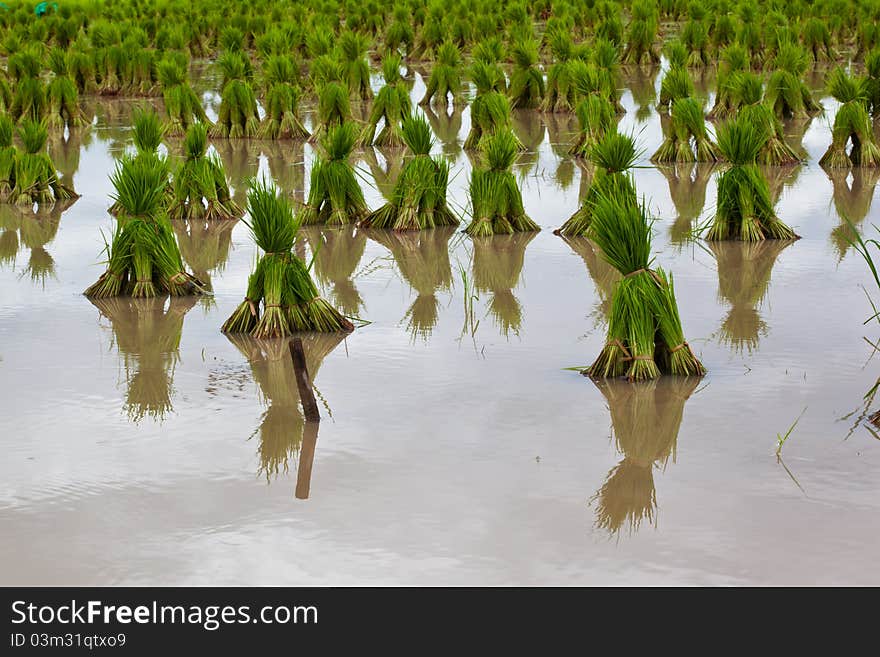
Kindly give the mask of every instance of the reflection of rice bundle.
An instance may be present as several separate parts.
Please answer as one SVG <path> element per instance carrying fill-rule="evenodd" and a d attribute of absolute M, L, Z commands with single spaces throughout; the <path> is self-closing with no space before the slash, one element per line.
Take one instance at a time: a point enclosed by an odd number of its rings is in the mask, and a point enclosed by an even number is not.
<path fill-rule="evenodd" d="M 595 382 L 606 399 L 610 412 L 616 447 L 625 458 L 609 472 L 603 485 L 590 502 L 597 502 L 596 527 L 615 535 L 627 523 L 631 532 L 638 530 L 643 519 L 656 526 L 657 501 L 653 473 L 654 466 L 665 467 L 670 457 L 675 460 L 676 441 L 683 416 L 684 404 L 696 388 L 699 380 L 692 377 L 671 377 L 663 379 L 631 384 L 623 381 L 605 380 Z"/>
<path fill-rule="evenodd" d="M 671 198 L 676 210 L 677 217 L 670 230 L 673 241 L 678 242 L 684 241 L 689 237 L 695 221 L 701 216 L 706 200 L 706 191 L 714 167 L 713 163 L 694 163 L 657 167 L 668 181 Z"/>
<path fill-rule="evenodd" d="M 317 281 L 323 286 L 332 285 L 332 297 L 334 304 L 346 316 L 357 316 L 363 305 L 363 301 L 353 281 L 353 277 L 363 255 L 367 238 L 365 233 L 351 226 L 337 228 L 318 229 L 314 227 L 302 228 L 314 257 L 314 271 Z"/>
<path fill-rule="evenodd" d="M 856 238 L 856 233 L 853 227 L 859 225 L 867 216 L 870 210 L 875 189 L 880 178 L 880 168 L 856 168 L 851 171 L 852 183 L 848 184 L 849 174 L 844 170 L 830 170 L 828 174 L 833 186 L 833 200 L 836 212 L 842 223 L 831 231 L 831 238 L 841 260 Z"/>

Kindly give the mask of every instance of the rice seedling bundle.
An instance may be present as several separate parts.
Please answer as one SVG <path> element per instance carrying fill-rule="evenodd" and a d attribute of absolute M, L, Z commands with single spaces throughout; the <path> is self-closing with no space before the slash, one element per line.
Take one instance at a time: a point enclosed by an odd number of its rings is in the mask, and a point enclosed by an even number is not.
<path fill-rule="evenodd" d="M 309 193 L 307 203 L 301 215 L 303 224 L 319 224 L 342 225 L 359 222 L 367 213 L 367 207 L 353 169 L 348 160 L 356 138 L 354 124 L 346 122 L 330 129 L 323 138 L 321 144 L 324 153 L 316 159 L 311 172 Z"/>
<path fill-rule="evenodd" d="M 736 110 L 734 80 L 734 74 L 741 71 L 746 71 L 750 69 L 750 63 L 748 51 L 739 44 L 735 43 L 722 49 L 717 80 L 717 90 L 715 102 L 707 117 L 713 119 L 719 119 L 731 116 Z"/>
<path fill-rule="evenodd" d="M 242 216 L 242 210 L 232 198 L 223 165 L 217 156 L 207 156 L 207 127 L 200 123 L 194 123 L 188 130 L 184 141 L 185 159 L 176 172 L 173 185 L 173 200 L 169 209 L 170 219 L 199 220 L 211 221 L 231 219 Z"/>
<path fill-rule="evenodd" d="M 872 123 L 868 110 L 868 96 L 869 88 L 867 79 L 849 74 L 839 66 L 828 74 L 826 81 L 828 93 L 841 103 L 832 128 L 832 143 L 819 161 L 820 165 L 826 168 L 869 167 L 880 166 L 880 150 L 875 140 Z"/>
<path fill-rule="evenodd" d="M 622 57 L 623 62 L 629 64 L 639 64 L 646 63 L 655 64 L 660 62 L 660 57 L 654 44 L 658 26 L 657 5 L 649 0 L 632 3 L 632 19 L 627 28 L 627 42 Z"/>
<path fill-rule="evenodd" d="M 18 80 L 14 86 L 14 93 L 9 111 L 10 116 L 17 122 L 28 121 L 41 121 L 47 117 L 49 109 L 47 87 L 40 77 L 25 76 Z"/>
<path fill-rule="evenodd" d="M 577 91 L 572 79 L 571 60 L 574 48 L 574 44 L 569 31 L 562 29 L 558 29 L 545 36 L 549 42 L 553 62 L 548 70 L 545 93 L 541 106 L 542 112 L 569 112 L 573 111 L 577 102 Z"/>
<path fill-rule="evenodd" d="M 624 527 L 628 527 L 630 533 L 637 532 L 644 521 L 657 526 L 657 500 L 653 473 L 659 468 L 664 468 L 670 459 L 675 460 L 677 438 L 683 417 L 684 405 L 699 383 L 699 379 L 694 377 L 677 377 L 631 384 L 622 381 L 600 380 L 594 382 L 605 398 L 610 411 L 614 438 L 617 450 L 624 457 L 608 474 L 601 488 L 589 501 L 596 504 L 596 528 L 606 531 L 611 535 L 618 535 Z"/>
<path fill-rule="evenodd" d="M 137 108 L 133 114 L 133 139 L 136 150 L 135 158 L 145 160 L 145 166 L 167 169 L 168 165 L 166 158 L 158 153 L 158 149 L 165 135 L 165 126 L 156 112 L 152 109 Z M 163 203 L 164 208 L 173 202 L 173 190 L 170 182 L 167 182 Z M 114 202 L 108 210 L 111 215 L 118 216 L 123 209 L 119 202 Z"/>
<path fill-rule="evenodd" d="M 68 65 L 69 73 L 75 84 L 80 94 L 96 94 L 98 89 L 94 59 L 84 50 L 79 48 L 73 48 L 68 51 Z"/>
<path fill-rule="evenodd" d="M 412 115 L 403 121 L 402 136 L 413 157 L 407 160 L 395 185 L 389 203 L 370 213 L 363 219 L 362 226 L 396 230 L 421 230 L 443 226 L 457 225 L 459 220 L 448 207 L 446 199 L 449 173 L 449 162 L 444 158 L 431 158 L 430 153 L 433 142 L 427 119 L 417 115 Z"/>
<path fill-rule="evenodd" d="M 668 110 L 676 100 L 686 98 L 693 97 L 695 93 L 693 82 L 687 69 L 682 66 L 674 66 L 669 69 L 661 82 L 661 86 L 657 108 Z"/>
<path fill-rule="evenodd" d="M 477 94 L 471 104 L 471 127 L 463 148 L 470 150 L 480 148 L 485 141 L 496 134 L 503 132 L 512 132 L 511 113 L 511 106 L 507 95 L 502 90 L 503 73 L 498 66 L 476 61 L 471 68 L 471 78 L 477 88 Z M 524 150 L 524 146 L 515 138 L 517 149 Z"/>
<path fill-rule="evenodd" d="M 710 43 L 707 25 L 703 18 L 696 18 L 692 17 L 683 27 L 680 37 L 682 42 L 688 51 L 687 66 L 693 68 L 700 68 L 707 66 L 711 63 L 711 57 L 709 51 Z M 698 5 L 698 3 L 691 3 L 691 9 Z M 703 8 L 699 11 L 706 11 Z"/>
<path fill-rule="evenodd" d="M 256 137 L 259 130 L 259 118 L 255 94 L 250 82 L 249 63 L 241 52 L 224 52 L 218 60 L 224 79 L 217 122 L 209 129 L 212 138 L 245 138 Z"/>
<path fill-rule="evenodd" d="M 124 82 L 129 76 L 129 71 L 132 64 L 121 44 L 114 44 L 104 49 L 95 50 L 96 66 L 101 76 L 101 81 L 98 92 L 102 95 L 114 96 L 119 94 L 123 89 Z"/>
<path fill-rule="evenodd" d="M 78 103 L 78 89 L 69 75 L 68 56 L 65 51 L 56 48 L 50 51 L 50 64 L 54 76 L 48 87 L 49 108 L 47 122 L 47 126 L 52 129 L 74 129 L 87 124 L 86 117 L 80 109 Z"/>
<path fill-rule="evenodd" d="M 615 115 L 613 107 L 606 97 L 593 93 L 589 93 L 578 104 L 576 110 L 580 130 L 568 153 L 580 158 L 587 159 L 595 145 L 601 141 L 604 137 L 615 125 Z"/>
<path fill-rule="evenodd" d="M 13 191 L 15 187 L 15 165 L 17 157 L 17 151 L 13 143 L 13 134 L 14 126 L 12 120 L 6 114 L 0 114 L 0 203 L 6 203 L 11 200 Z"/>
<path fill-rule="evenodd" d="M 782 44 L 773 62 L 776 69 L 769 77 L 765 94 L 765 102 L 771 107 L 778 118 L 804 118 L 811 113 L 821 111 L 821 107 L 812 97 L 810 90 L 803 81 L 802 76 L 810 65 L 809 57 L 798 45 L 791 43 Z"/>
<path fill-rule="evenodd" d="M 259 127 L 258 137 L 264 139 L 306 139 L 310 135 L 298 117 L 298 107 L 301 95 L 297 82 L 298 77 L 294 61 L 289 55 L 269 55 L 263 67 L 263 83 L 265 90 L 265 116 Z"/>
<path fill-rule="evenodd" d="M 257 338 L 270 338 L 285 337 L 296 331 L 349 332 L 355 328 L 350 321 L 319 296 L 308 267 L 291 251 L 302 221 L 294 215 L 288 203 L 278 196 L 275 189 L 264 183 L 253 183 L 248 192 L 249 227 L 256 243 L 263 253 L 249 279 L 246 297 L 221 328 L 224 333 L 245 333 Z"/>
<path fill-rule="evenodd" d="M 343 80 L 347 83 L 350 94 L 365 100 L 374 97 L 370 85 L 370 76 L 369 65 L 366 59 L 366 55 L 369 45 L 366 37 L 358 33 L 346 30 L 338 39 L 338 46 L 341 57 L 340 62 L 343 72 Z"/>
<path fill-rule="evenodd" d="M 428 61 L 433 60 L 441 44 L 448 40 L 448 32 L 441 13 L 446 11 L 445 8 L 437 8 L 437 14 L 433 13 L 427 17 L 421 29 L 417 34 L 414 46 L 407 54 L 409 59 L 415 61 L 423 60 Z"/>
<path fill-rule="evenodd" d="M 594 378 L 614 378 L 624 376 L 631 382 L 652 379 L 664 374 L 687 376 L 702 376 L 705 369 L 685 339 L 675 297 L 672 275 L 659 268 L 651 269 L 651 225 L 644 205 L 629 205 L 612 196 L 604 195 L 598 198 L 593 208 L 590 236 L 602 251 L 603 256 L 622 276 L 613 293 L 606 343 L 596 360 L 584 373 Z"/>
<path fill-rule="evenodd" d="M 395 6 L 393 10 L 393 16 L 391 21 L 386 30 L 384 41 L 386 49 L 390 51 L 397 52 L 402 50 L 407 56 L 414 46 L 415 39 L 415 35 L 409 11 L 406 7 L 400 6 Z"/>
<path fill-rule="evenodd" d="M 672 106 L 671 119 L 671 127 L 667 130 L 664 141 L 651 159 L 654 163 L 688 162 L 715 162 L 718 158 L 716 147 L 709 138 L 705 125 L 702 106 L 695 98 L 682 98 L 675 101 Z"/>
<path fill-rule="evenodd" d="M 130 72 L 130 79 L 125 88 L 126 93 L 137 96 L 154 96 L 159 90 L 159 84 L 156 52 L 139 45 L 129 45 L 129 55 L 131 63 Z"/>
<path fill-rule="evenodd" d="M 342 83 L 335 81 L 329 81 L 318 86 L 318 97 L 317 124 L 314 128 L 310 141 L 319 142 L 332 129 L 352 121 L 352 115 L 348 91 Z"/>
<path fill-rule="evenodd" d="M 741 115 L 721 126 L 717 132 L 717 144 L 722 157 L 730 166 L 718 176 L 716 213 L 706 233 L 706 240 L 731 240 L 758 241 L 766 239 L 797 239 L 797 234 L 776 216 L 766 180 L 757 165 L 757 160 L 767 138 L 766 128 L 745 116 Z"/>
<path fill-rule="evenodd" d="M 526 39 L 512 45 L 511 49 L 514 65 L 510 78 L 508 93 L 513 109 L 521 108 L 528 109 L 538 108 L 543 99 L 545 88 L 543 73 L 537 68 L 538 58 L 538 45 L 533 39 Z"/>
<path fill-rule="evenodd" d="M 18 134 L 24 148 L 16 153 L 13 174 L 14 185 L 8 199 L 19 205 L 29 206 L 74 198 L 78 196 L 74 191 L 58 180 L 54 164 L 46 151 L 47 129 L 45 122 L 26 120 L 19 125 Z"/>
<path fill-rule="evenodd" d="M 880 49 L 874 49 L 865 58 L 866 76 L 867 74 L 866 87 L 866 92 L 868 104 L 868 108 L 873 118 L 877 119 L 880 115 Z"/>
<path fill-rule="evenodd" d="M 479 236 L 473 238 L 473 287 L 479 294 L 490 294 L 488 306 L 489 313 L 502 336 L 508 339 L 511 333 L 518 335 L 522 324 L 523 314 L 522 306 L 513 291 L 519 283 L 524 262 L 524 256 L 527 246 L 536 237 L 534 232 L 508 234 L 489 237 Z"/>
<path fill-rule="evenodd" d="M 442 105 L 447 106 L 450 96 L 454 105 L 461 101 L 462 85 L 460 71 L 461 56 L 457 47 L 452 43 L 444 43 L 439 48 L 437 61 L 434 65 L 427 82 L 425 94 L 419 102 L 420 105 L 426 105 L 432 102 L 438 102 Z"/>
<path fill-rule="evenodd" d="M 394 53 L 386 56 L 383 62 L 383 72 L 386 83 L 377 94 L 372 106 L 367 124 L 359 137 L 359 144 L 365 146 L 371 145 L 394 148 L 406 145 L 401 132 L 401 124 L 412 108 L 409 95 L 401 80 L 400 69 L 402 63 L 400 57 Z M 381 120 L 384 126 L 376 137 L 376 130 Z"/>
<path fill-rule="evenodd" d="M 189 84 L 187 79 L 185 63 L 171 57 L 166 57 L 158 62 L 158 74 L 162 89 L 167 118 L 166 123 L 166 134 L 170 136 L 183 136 L 192 124 L 198 122 L 211 125 L 198 96 Z"/>
<path fill-rule="evenodd" d="M 625 109 L 621 102 L 621 93 L 618 84 L 620 57 L 619 42 L 614 42 L 600 37 L 593 44 L 589 60 L 595 67 L 598 78 L 598 87 L 594 91 L 602 90 L 614 107 L 617 114 L 625 114 Z M 583 84 L 582 75 L 577 70 L 575 74 L 580 91 Z M 583 67 L 579 67 L 579 71 L 583 71 Z"/>
<path fill-rule="evenodd" d="M 593 212 L 596 202 L 603 197 L 613 197 L 623 206 L 637 206 L 638 203 L 634 183 L 629 171 L 634 165 L 640 155 L 631 136 L 622 134 L 609 128 L 602 137 L 589 149 L 589 157 L 595 171 L 589 187 L 577 211 L 558 229 L 554 233 L 558 235 L 571 236 L 589 236 Z"/>
<path fill-rule="evenodd" d="M 763 81 L 759 75 L 743 71 L 731 75 L 732 98 L 737 108 L 737 116 L 754 125 L 757 131 L 765 136 L 757 157 L 757 163 L 772 166 L 790 165 L 799 162 L 800 158 L 785 140 L 783 126 L 780 120 L 774 113 L 772 108 L 764 101 Z"/>
<path fill-rule="evenodd" d="M 833 49 L 831 35 L 825 22 L 817 17 L 812 17 L 806 21 L 801 32 L 803 43 L 810 53 L 814 62 L 824 59 L 831 61 L 836 60 L 837 56 Z"/>
<path fill-rule="evenodd" d="M 164 210 L 164 202 L 168 181 L 167 163 L 163 159 L 125 155 L 111 177 L 115 190 L 113 198 L 119 208 L 116 230 L 108 247 L 107 269 L 96 282 L 83 293 L 92 298 L 103 298 L 128 295 L 141 298 L 198 295 L 204 292 L 203 284 L 185 270 L 173 230 Z"/>
<path fill-rule="evenodd" d="M 498 64 L 503 58 L 505 53 L 503 41 L 497 36 L 487 36 L 473 46 L 471 55 L 474 62 L 481 62 L 487 64 Z M 483 35 L 488 33 L 481 32 Z"/>
<path fill-rule="evenodd" d="M 539 231 L 540 227 L 525 214 L 520 191 L 511 169 L 517 154 L 517 140 L 509 130 L 504 130 L 487 137 L 482 146 L 483 166 L 475 167 L 472 172 L 469 187 L 472 206 L 472 220 L 465 232 L 472 236 L 487 236 L 497 234 L 511 234 L 517 232 Z"/>

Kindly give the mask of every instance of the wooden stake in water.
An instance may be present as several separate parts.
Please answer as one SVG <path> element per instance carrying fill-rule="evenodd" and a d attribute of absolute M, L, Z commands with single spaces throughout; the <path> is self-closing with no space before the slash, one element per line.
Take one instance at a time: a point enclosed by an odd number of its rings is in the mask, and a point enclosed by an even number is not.
<path fill-rule="evenodd" d="M 319 426 L 319 422 L 306 422 L 304 427 L 303 438 L 300 453 L 295 492 L 295 498 L 303 500 L 308 499 L 310 491 L 310 482 L 312 469 Z"/>
<path fill-rule="evenodd" d="M 289 344 L 294 370 L 297 385 L 301 399 L 306 422 L 320 422 L 320 415 L 307 368 L 302 342 L 299 337 L 295 337 Z"/>

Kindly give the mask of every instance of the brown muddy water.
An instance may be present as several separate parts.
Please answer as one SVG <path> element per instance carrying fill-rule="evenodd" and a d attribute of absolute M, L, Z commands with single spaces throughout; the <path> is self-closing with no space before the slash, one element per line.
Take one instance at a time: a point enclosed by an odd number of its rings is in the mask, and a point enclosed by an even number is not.
<path fill-rule="evenodd" d="M 596 383 L 564 368 L 589 364 L 602 346 L 613 277 L 587 241 L 563 241 L 551 233 L 575 210 L 588 178 L 564 153 L 576 127 L 573 117 L 518 114 L 515 129 L 530 149 L 517 164 L 527 210 L 543 228 L 540 234 L 475 241 L 452 231 L 405 235 L 306 229 L 298 247 L 304 256 L 320 247 L 314 271 L 325 295 L 347 312 L 372 322 L 346 338 L 309 336 L 304 345 L 325 416 L 317 433 L 304 425 L 285 344 L 226 338 L 218 329 L 243 295 L 256 250 L 242 222 L 177 228 L 184 259 L 214 287 L 211 300 L 90 302 L 80 294 L 99 274 L 114 160 L 130 144 L 129 101 L 84 101 L 98 123 L 78 141 L 50 145 L 56 165 L 83 196 L 70 207 L 36 215 L 0 207 L 0 574 L 1 584 L 258 584 L 262 585 L 353 584 L 880 584 L 879 442 L 865 418 L 876 408 L 862 398 L 880 376 L 876 325 L 862 325 L 871 310 L 862 287 L 871 285 L 865 264 L 846 242 L 845 212 L 869 235 L 879 218 L 875 172 L 831 179 L 815 164 L 829 142 L 834 103 L 826 98 L 827 115 L 787 129 L 810 160 L 792 171 L 770 171 L 780 216 L 804 238 L 794 244 L 706 244 L 686 241 L 688 229 L 713 211 L 716 177 L 703 167 L 657 170 L 646 159 L 660 143 L 660 122 L 650 104 L 660 76 L 630 76 L 621 128 L 635 131 L 647 154 L 635 180 L 660 217 L 654 228 L 657 263 L 674 271 L 685 332 L 710 372 L 699 382 L 663 379 L 650 384 Z M 271 174 L 292 198 L 302 198 L 314 152 L 309 145 L 216 143 L 241 200 L 247 176 Z M 469 126 L 468 110 L 459 115 L 431 114 L 439 151 L 454 159 L 453 203 L 463 208 L 470 163 L 461 146 Z M 394 180 L 398 159 L 371 152 L 358 156 L 369 205 L 376 208 Z M 803 412 L 777 460 L 775 442 Z"/>

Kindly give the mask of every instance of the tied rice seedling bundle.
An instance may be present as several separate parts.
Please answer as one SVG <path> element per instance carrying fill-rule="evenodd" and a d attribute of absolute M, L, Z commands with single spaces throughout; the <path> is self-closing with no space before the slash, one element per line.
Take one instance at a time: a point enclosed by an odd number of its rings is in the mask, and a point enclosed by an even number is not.
<path fill-rule="evenodd" d="M 158 74 L 162 89 L 167 118 L 166 123 L 166 134 L 170 136 L 183 136 L 192 124 L 198 122 L 211 125 L 199 98 L 188 82 L 186 72 L 186 63 L 172 57 L 166 57 L 158 62 Z"/>
<path fill-rule="evenodd" d="M 200 123 L 194 123 L 188 130 L 184 141 L 185 159 L 176 172 L 173 185 L 173 198 L 169 211 L 170 218 L 178 220 L 205 220 L 209 221 L 233 219 L 242 215 L 242 210 L 232 198 L 222 162 L 215 156 L 211 157 L 207 156 L 207 127 Z"/>
<path fill-rule="evenodd" d="M 717 149 L 710 139 L 706 128 L 701 104 L 695 98 L 684 98 L 675 101 L 672 108 L 671 117 L 671 126 L 663 143 L 651 159 L 656 163 L 687 162 L 715 162 L 718 158 Z"/>
<path fill-rule="evenodd" d="M 717 80 L 717 90 L 715 102 L 708 115 L 709 119 L 717 119 L 729 117 L 736 112 L 736 104 L 734 99 L 735 89 L 732 83 L 734 74 L 741 71 L 750 70 L 749 52 L 741 45 L 736 43 L 725 47 L 722 51 Z"/>
<path fill-rule="evenodd" d="M 0 203 L 5 203 L 10 201 L 15 187 L 15 165 L 17 157 L 17 151 L 13 143 L 13 134 L 14 126 L 10 117 L 4 114 L 0 114 Z"/>
<path fill-rule="evenodd" d="M 78 47 L 68 50 L 68 63 L 69 73 L 75 84 L 80 94 L 96 94 L 98 91 L 98 85 L 96 79 L 96 72 L 94 59 L 84 50 Z"/>
<path fill-rule="evenodd" d="M 331 129 L 352 121 L 352 113 L 347 89 L 342 83 L 332 80 L 319 84 L 318 91 L 317 126 L 313 130 L 310 142 L 319 142 Z"/>
<path fill-rule="evenodd" d="M 449 172 L 449 162 L 444 158 L 431 158 L 430 153 L 433 142 L 429 125 L 424 117 L 411 115 L 403 122 L 402 137 L 414 157 L 407 160 L 395 185 L 389 203 L 367 215 L 362 224 L 367 227 L 400 230 L 421 230 L 443 226 L 454 226 L 460 222 L 447 205 L 447 191 Z"/>
<path fill-rule="evenodd" d="M 839 67 L 829 73 L 827 79 L 827 90 L 840 104 L 832 129 L 832 143 L 819 161 L 820 165 L 829 169 L 854 167 L 873 167 L 880 166 L 880 150 L 875 140 L 872 123 L 868 110 L 868 84 L 865 78 L 851 75 Z"/>
<path fill-rule="evenodd" d="M 342 68 L 343 80 L 347 83 L 350 95 L 359 97 L 364 100 L 371 99 L 373 95 L 370 83 L 370 71 L 366 56 L 369 45 L 367 38 L 363 35 L 347 30 L 339 37 L 338 45 L 341 58 L 340 63 Z"/>
<path fill-rule="evenodd" d="M 867 77 L 866 82 L 866 92 L 869 112 L 876 120 L 880 115 L 880 49 L 874 49 L 865 58 L 865 65 Z"/>
<path fill-rule="evenodd" d="M 524 39 L 512 45 L 511 49 L 514 65 L 509 84 L 508 92 L 512 109 L 533 109 L 539 107 L 544 96 L 545 88 L 543 73 L 538 67 L 538 44 L 532 39 Z"/>
<path fill-rule="evenodd" d="M 55 47 L 50 53 L 50 65 L 54 76 L 48 87 L 49 108 L 47 123 L 48 127 L 54 129 L 74 129 L 87 124 L 86 117 L 80 109 L 78 104 L 79 98 L 76 86 L 69 74 L 68 57 L 66 52 Z"/>
<path fill-rule="evenodd" d="M 433 13 L 428 16 L 417 36 L 415 44 L 411 52 L 408 52 L 408 59 L 415 61 L 423 60 L 428 61 L 434 60 L 436 51 L 447 39 L 447 29 L 442 15 L 446 10 L 437 8 L 437 14 Z"/>
<path fill-rule="evenodd" d="M 710 65 L 711 61 L 711 57 L 709 52 L 710 46 L 710 41 L 706 22 L 701 18 L 692 18 L 683 26 L 680 38 L 682 42 L 688 51 L 687 66 L 693 68 L 701 68 Z M 691 3 L 692 8 L 698 3 Z"/>
<path fill-rule="evenodd" d="M 426 87 L 425 94 L 419 102 L 420 105 L 426 105 L 433 102 L 447 107 L 450 95 L 454 106 L 461 101 L 462 84 L 460 70 L 461 56 L 457 47 L 451 43 L 443 43 L 438 52 L 438 59 L 431 71 Z"/>
<path fill-rule="evenodd" d="M 618 87 L 617 81 L 619 76 L 620 53 L 617 43 L 600 37 L 594 42 L 590 57 L 590 63 L 594 66 L 598 76 L 598 86 L 593 91 L 602 89 L 614 107 L 617 114 L 622 114 L 626 111 L 621 102 L 621 91 Z"/>
<path fill-rule="evenodd" d="M 224 333 L 246 333 L 258 338 L 270 338 L 285 337 L 296 331 L 334 332 L 339 331 L 350 332 L 355 328 L 350 321 L 319 296 L 308 267 L 291 251 L 302 220 L 294 216 L 291 206 L 277 194 L 275 189 L 264 183 L 253 183 L 248 192 L 249 227 L 256 243 L 263 253 L 249 279 L 246 297 L 221 328 Z"/>
<path fill-rule="evenodd" d="M 146 166 L 154 166 L 158 168 L 168 168 L 167 160 L 157 152 L 165 134 L 165 128 L 158 114 L 152 109 L 137 108 L 133 114 L 133 139 L 136 149 L 136 158 L 146 160 Z M 173 192 L 170 182 L 166 184 L 166 191 L 163 202 L 165 207 L 173 201 Z M 107 211 L 117 217 L 122 209 L 118 202 L 114 202 Z"/>
<path fill-rule="evenodd" d="M 310 135 L 298 117 L 298 108 L 301 96 L 300 90 L 296 83 L 297 77 L 296 69 L 293 59 L 286 55 L 271 55 L 266 61 L 263 68 L 263 77 L 265 89 L 265 116 L 259 128 L 258 137 L 262 139 L 307 139 Z"/>
<path fill-rule="evenodd" d="M 131 59 L 130 82 L 126 89 L 127 93 L 138 96 L 155 96 L 159 89 L 158 79 L 157 58 L 156 52 L 145 47 L 138 46 L 131 49 L 130 54 Z"/>
<path fill-rule="evenodd" d="M 480 148 L 485 140 L 500 132 L 512 132 L 511 108 L 509 98 L 503 91 L 504 74 L 497 65 L 478 62 L 473 63 L 471 70 L 471 78 L 477 88 L 477 94 L 471 105 L 471 127 L 464 144 L 465 149 L 472 150 Z M 525 150 L 525 146 L 514 136 L 517 150 Z"/>
<path fill-rule="evenodd" d="M 44 82 L 38 77 L 32 77 L 28 76 L 18 80 L 15 86 L 15 91 L 9 113 L 15 122 L 30 121 L 42 121 L 48 116 L 49 106 L 47 88 Z"/>
<path fill-rule="evenodd" d="M 804 45 L 810 53 L 814 62 L 820 62 L 823 58 L 829 61 L 835 61 L 837 56 L 832 46 L 831 35 L 825 22 L 821 19 L 817 17 L 811 17 L 804 25 L 801 32 L 801 35 Z"/>
<path fill-rule="evenodd" d="M 810 65 L 809 57 L 800 46 L 793 43 L 782 43 L 773 62 L 776 69 L 769 77 L 765 94 L 765 102 L 771 107 L 778 118 L 806 118 L 809 114 L 821 111 L 821 106 L 813 98 L 809 89 L 803 80 L 803 76 Z"/>
<path fill-rule="evenodd" d="M 606 98 L 601 95 L 590 93 L 578 105 L 576 111 L 580 129 L 578 135 L 568 152 L 578 158 L 587 159 L 595 145 L 599 143 L 615 125 L 615 119 L 614 108 Z"/>
<path fill-rule="evenodd" d="M 651 269 L 651 225 L 644 205 L 625 205 L 612 196 L 602 195 L 594 205 L 590 236 L 602 250 L 603 258 L 623 275 L 614 289 L 606 343 L 597 359 L 584 373 L 594 378 L 613 378 L 624 376 L 631 382 L 652 379 L 664 374 L 687 376 L 702 376 L 706 370 L 685 340 L 676 301 L 672 276 L 659 268 Z"/>
<path fill-rule="evenodd" d="M 73 190 L 58 180 L 56 169 L 46 149 L 46 142 L 48 135 L 46 124 L 42 121 L 25 120 L 18 128 L 18 134 L 24 149 L 16 153 L 13 176 L 14 184 L 10 197 L 17 205 L 29 206 L 79 197 Z"/>
<path fill-rule="evenodd" d="M 525 212 L 520 191 L 511 169 L 517 153 L 517 141 L 511 131 L 505 129 L 485 139 L 482 149 L 483 165 L 473 169 L 469 187 L 473 213 L 472 221 L 465 231 L 472 236 L 487 236 L 497 234 L 511 234 L 517 232 L 537 231 L 541 229 Z"/>
<path fill-rule="evenodd" d="M 172 227 L 164 211 L 164 202 L 168 181 L 167 163 L 161 159 L 126 155 L 120 161 L 111 177 L 115 190 L 113 198 L 119 208 L 116 228 L 112 241 L 107 247 L 108 254 L 107 269 L 96 282 L 83 293 L 90 298 L 105 298 L 126 295 L 139 298 L 198 295 L 204 293 L 204 285 L 185 270 Z"/>
<path fill-rule="evenodd" d="M 119 94 L 122 90 L 123 85 L 122 81 L 128 77 L 128 69 L 132 65 L 121 45 L 115 44 L 104 49 L 96 50 L 96 66 L 101 72 L 102 78 L 98 93 L 102 95 L 114 96 Z"/>
<path fill-rule="evenodd" d="M 764 134 L 764 141 L 757 157 L 757 162 L 764 165 L 779 166 L 795 164 L 800 161 L 800 157 L 785 140 L 783 124 L 763 98 L 763 82 L 759 75 L 748 72 L 738 72 L 732 76 L 731 81 L 734 91 L 734 101 L 738 108 L 737 116 L 754 125 L 756 129 Z"/>
<path fill-rule="evenodd" d="M 472 57 L 475 63 L 478 61 L 487 64 L 496 64 L 500 62 L 504 56 L 504 45 L 501 39 L 496 35 L 486 37 L 475 45 L 472 50 Z"/>
<path fill-rule="evenodd" d="M 323 138 L 321 144 L 323 152 L 316 160 L 311 171 L 308 201 L 301 215 L 303 224 L 316 224 L 343 225 L 360 221 L 367 213 L 367 207 L 353 168 L 348 160 L 355 142 L 355 126 L 348 122 L 331 128 Z"/>
<path fill-rule="evenodd" d="M 401 60 L 399 55 L 391 54 L 386 56 L 383 62 L 383 72 L 386 84 L 382 87 L 376 96 L 372 106 L 367 124 L 361 134 L 358 141 L 360 145 L 365 146 L 374 145 L 380 147 L 398 148 L 405 145 L 404 139 L 401 133 L 401 125 L 411 109 L 411 101 L 400 75 Z M 380 121 L 384 124 L 382 129 L 376 137 L 376 130 Z"/>
<path fill-rule="evenodd" d="M 573 111 L 577 102 L 577 90 L 573 82 L 571 61 L 574 49 L 574 44 L 570 33 L 564 29 L 553 30 L 547 38 L 549 42 L 553 62 L 548 71 L 544 98 L 541 104 L 541 111 L 560 113 Z"/>
<path fill-rule="evenodd" d="M 244 54 L 237 52 L 225 52 L 218 60 L 224 79 L 217 122 L 210 128 L 210 136 L 216 138 L 249 138 L 256 137 L 259 130 L 259 118 L 256 97 L 250 82 L 249 63 Z"/>
<path fill-rule="evenodd" d="M 636 148 L 635 142 L 632 136 L 609 130 L 590 150 L 590 160 L 595 168 L 594 176 L 578 210 L 558 229 L 553 233 L 570 237 L 589 236 L 593 210 L 598 199 L 605 196 L 615 198 L 621 206 L 637 206 L 638 203 L 633 179 L 629 172 L 641 154 Z"/>
<path fill-rule="evenodd" d="M 746 116 L 741 115 L 718 128 L 717 135 L 718 148 L 723 158 L 730 166 L 718 176 L 716 213 L 706 233 L 706 240 L 730 240 L 757 241 L 765 239 L 797 239 L 797 234 L 777 217 L 774 211 L 767 182 L 757 165 L 757 159 L 767 138 L 765 127 L 757 125 Z"/>
<path fill-rule="evenodd" d="M 661 82 L 661 87 L 657 107 L 667 110 L 673 105 L 676 100 L 693 97 L 695 93 L 694 85 L 686 68 L 682 67 L 672 67 L 666 74 Z"/>
<path fill-rule="evenodd" d="M 392 19 L 387 29 L 384 40 L 385 48 L 390 51 L 397 52 L 403 51 L 408 56 L 413 47 L 415 39 L 414 29 L 411 23 L 411 17 L 408 9 L 404 7 L 395 7 Z"/>
<path fill-rule="evenodd" d="M 657 33 L 658 23 L 658 13 L 656 4 L 649 1 L 643 1 L 632 4 L 632 19 L 627 28 L 626 46 L 622 56 L 622 61 L 627 64 L 634 64 L 638 65 L 643 63 L 656 64 L 660 62 L 660 57 L 654 44 Z"/>

